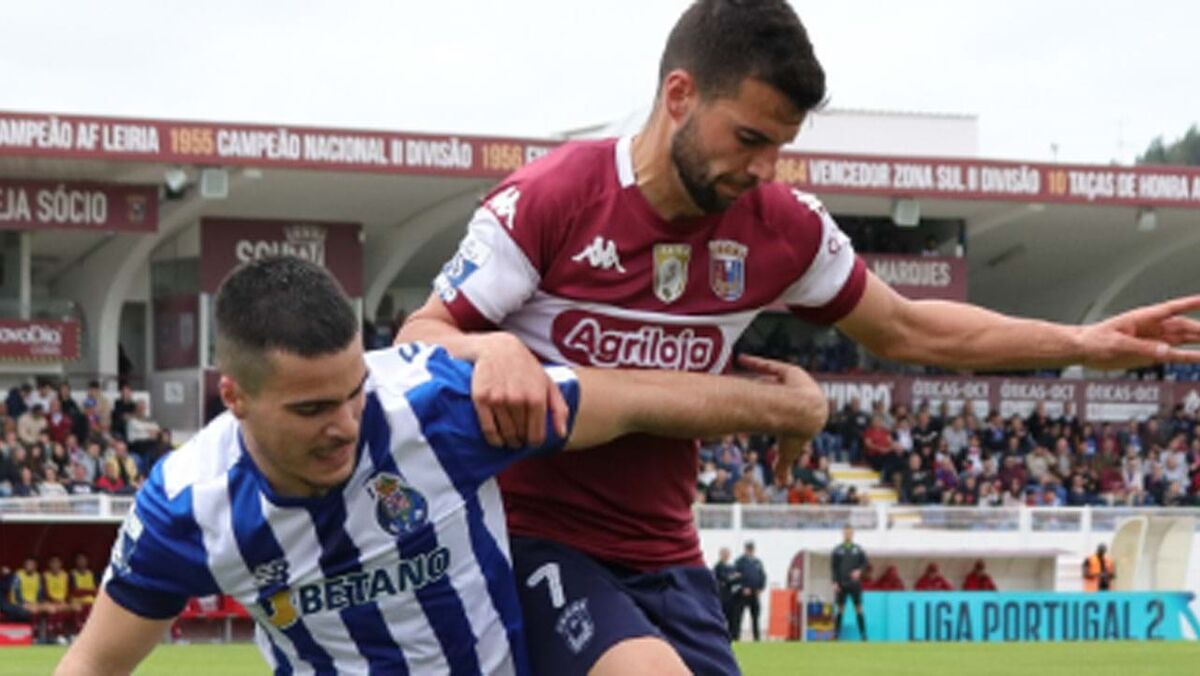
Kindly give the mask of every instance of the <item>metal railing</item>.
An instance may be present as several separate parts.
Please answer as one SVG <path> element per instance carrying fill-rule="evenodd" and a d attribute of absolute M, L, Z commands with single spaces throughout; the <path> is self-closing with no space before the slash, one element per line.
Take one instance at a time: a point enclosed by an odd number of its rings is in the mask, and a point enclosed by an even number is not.
<path fill-rule="evenodd" d="M 14 497 L 0 498 L 0 523 L 7 522 L 101 522 L 120 523 L 134 504 L 134 496 L 101 495 L 85 495 L 42 497 Z"/>
<path fill-rule="evenodd" d="M 1196 518 L 1200 531 L 1200 508 L 1060 507 L 963 507 L 888 505 L 855 506 L 833 505 L 728 505 L 696 504 L 694 511 L 698 528 L 708 530 L 838 530 L 848 523 L 859 530 L 910 530 L 1024 532 L 1055 532 L 1112 531 L 1125 519 L 1135 516 L 1184 516 Z M 31 521 L 98 521 L 121 522 L 133 504 L 134 496 L 89 495 L 53 497 L 0 498 L 0 522 Z"/>

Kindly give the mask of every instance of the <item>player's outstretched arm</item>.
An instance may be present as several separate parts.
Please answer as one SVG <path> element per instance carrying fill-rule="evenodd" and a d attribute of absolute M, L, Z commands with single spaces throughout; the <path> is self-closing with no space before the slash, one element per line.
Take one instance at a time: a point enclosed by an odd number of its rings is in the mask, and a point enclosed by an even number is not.
<path fill-rule="evenodd" d="M 678 438 L 699 438 L 739 432 L 757 431 L 786 436 L 811 438 L 824 426 L 828 413 L 827 402 L 819 386 L 800 368 L 780 362 L 756 358 L 742 363 L 768 378 L 754 380 L 746 378 L 670 371 L 577 369 L 580 391 L 580 400 L 575 422 L 567 447 L 573 449 L 591 447 L 629 433 L 647 433 Z"/>
<path fill-rule="evenodd" d="M 857 307 L 837 325 L 840 329 L 875 353 L 892 360 L 963 369 L 1057 367 L 1076 363 L 1107 370 L 1134 368 L 1164 362 L 1200 362 L 1200 352 L 1182 350 L 1178 346 L 1200 342 L 1200 322 L 1181 315 L 1200 310 L 1200 296 L 1181 298 L 1132 310 L 1099 323 L 1080 326 L 1011 317 L 965 303 L 906 299 L 869 272 L 866 290 Z"/>
<path fill-rule="evenodd" d="M 115 602 L 102 588 L 82 632 L 60 661 L 55 671 L 56 676 L 108 676 L 129 674 L 152 650 L 170 626 L 172 619 L 156 620 L 141 617 L 130 612 Z"/>
<path fill-rule="evenodd" d="M 560 438 L 565 436 L 569 410 L 561 391 L 546 374 L 539 362 L 515 336 L 504 332 L 463 333 L 438 295 L 434 292 L 423 306 L 409 317 L 396 338 L 397 343 L 419 341 L 443 346 L 452 357 L 475 363 L 471 394 L 485 437 L 491 445 L 515 448 L 524 446 L 537 447 L 545 442 L 545 424 L 547 409 L 552 413 L 555 431 Z"/>

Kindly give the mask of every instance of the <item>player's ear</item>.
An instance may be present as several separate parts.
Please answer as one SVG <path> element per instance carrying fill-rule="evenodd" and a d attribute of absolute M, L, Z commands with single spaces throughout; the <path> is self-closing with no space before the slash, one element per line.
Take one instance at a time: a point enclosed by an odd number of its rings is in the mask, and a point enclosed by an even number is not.
<path fill-rule="evenodd" d="M 684 69 L 674 69 L 664 78 L 661 90 L 662 104 L 666 113 L 671 120 L 678 125 L 682 125 L 690 115 L 699 97 L 693 76 Z"/>
<path fill-rule="evenodd" d="M 218 387 L 219 394 L 224 405 L 236 418 L 240 419 L 244 418 L 246 406 L 246 396 L 244 391 L 232 377 L 222 374 L 220 377 Z"/>

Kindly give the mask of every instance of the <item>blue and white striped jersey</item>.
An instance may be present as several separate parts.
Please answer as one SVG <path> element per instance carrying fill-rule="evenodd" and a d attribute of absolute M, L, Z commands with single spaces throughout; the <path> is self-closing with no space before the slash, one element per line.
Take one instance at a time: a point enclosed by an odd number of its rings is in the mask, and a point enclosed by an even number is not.
<path fill-rule="evenodd" d="M 515 450 L 491 447 L 484 441 L 470 397 L 471 365 L 450 358 L 443 349 L 413 344 L 367 354 L 368 377 L 355 472 L 346 484 L 319 498 L 286 498 L 274 494 L 244 448 L 237 419 L 226 412 L 155 467 L 121 530 L 105 580 L 106 592 L 129 611 L 148 618 L 173 617 L 190 597 L 221 593 L 237 598 L 257 620 L 256 642 L 276 673 L 529 674 L 529 670 L 501 500 L 494 476 L 516 460 L 563 447 L 548 426 L 550 441 L 543 448 Z M 572 424 L 580 398 L 573 372 L 562 367 L 547 368 L 570 404 Z"/>

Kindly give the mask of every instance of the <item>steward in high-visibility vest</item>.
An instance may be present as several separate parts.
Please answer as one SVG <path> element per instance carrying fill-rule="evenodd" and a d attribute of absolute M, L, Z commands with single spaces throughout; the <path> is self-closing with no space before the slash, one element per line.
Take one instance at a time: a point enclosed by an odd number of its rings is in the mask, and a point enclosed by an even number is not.
<path fill-rule="evenodd" d="M 1100 544 L 1097 549 L 1096 553 L 1086 558 L 1083 564 L 1084 591 L 1088 592 L 1105 591 L 1109 590 L 1113 580 L 1116 576 L 1115 568 L 1111 557 L 1107 555 L 1106 545 Z"/>

